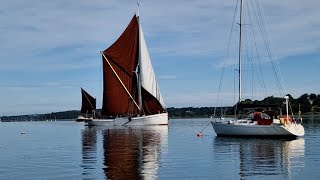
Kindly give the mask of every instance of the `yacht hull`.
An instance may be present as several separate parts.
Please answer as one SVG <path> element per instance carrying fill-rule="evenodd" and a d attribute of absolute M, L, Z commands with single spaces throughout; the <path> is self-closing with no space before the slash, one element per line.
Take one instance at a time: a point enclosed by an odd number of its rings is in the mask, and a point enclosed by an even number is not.
<path fill-rule="evenodd" d="M 253 137 L 296 137 L 303 136 L 304 134 L 304 129 L 302 125 L 300 124 L 294 124 L 280 125 L 276 124 L 266 125 L 251 125 L 245 124 L 247 125 L 231 124 L 225 123 L 211 122 L 212 125 L 214 130 L 218 137 L 219 136 L 224 136 Z"/>
<path fill-rule="evenodd" d="M 161 114 L 147 115 L 148 116 L 130 117 L 132 118 L 127 117 L 111 119 L 94 119 L 90 121 L 87 121 L 87 125 L 90 126 L 121 126 L 125 125 L 130 126 L 140 126 L 159 125 L 168 125 L 168 113 L 159 113 Z"/>

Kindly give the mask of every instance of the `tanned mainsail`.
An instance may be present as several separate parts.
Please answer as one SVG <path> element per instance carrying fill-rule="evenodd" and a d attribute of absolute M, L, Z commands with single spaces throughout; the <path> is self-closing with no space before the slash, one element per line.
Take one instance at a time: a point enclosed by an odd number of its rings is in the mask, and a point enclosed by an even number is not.
<path fill-rule="evenodd" d="M 87 92 L 83 89 L 81 87 L 82 103 L 80 112 L 81 114 L 77 117 L 76 121 L 79 122 L 91 120 L 95 118 L 96 114 L 96 99 L 93 97 Z"/>
<path fill-rule="evenodd" d="M 96 109 L 96 99 L 90 95 L 90 94 L 83 89 L 81 87 L 82 100 L 81 113 L 84 114 L 94 114 L 94 112 Z"/>

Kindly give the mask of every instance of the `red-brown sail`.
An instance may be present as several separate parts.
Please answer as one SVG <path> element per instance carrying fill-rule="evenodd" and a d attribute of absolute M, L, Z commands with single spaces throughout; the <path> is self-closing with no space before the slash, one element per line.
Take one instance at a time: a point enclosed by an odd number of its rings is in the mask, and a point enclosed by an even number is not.
<path fill-rule="evenodd" d="M 93 112 L 96 108 L 96 99 L 93 97 L 91 95 L 81 88 L 82 100 L 81 113 L 84 114 L 93 114 Z"/>
<path fill-rule="evenodd" d="M 139 27 L 138 20 L 136 16 L 134 16 L 129 24 L 126 29 L 113 45 L 112 45 L 107 49 L 102 52 L 103 68 L 103 79 L 104 83 L 103 98 L 102 115 L 115 116 L 120 115 L 137 114 L 139 111 L 125 89 L 126 88 L 133 98 L 137 101 L 138 97 L 137 78 L 134 72 L 137 66 L 138 62 L 139 38 Z M 126 87 L 124 89 L 123 84 Z"/>
<path fill-rule="evenodd" d="M 141 93 L 143 101 L 142 104 L 143 110 L 145 115 L 157 114 L 165 111 L 164 109 L 157 99 L 147 91 L 143 88 L 142 89 L 142 93 Z"/>

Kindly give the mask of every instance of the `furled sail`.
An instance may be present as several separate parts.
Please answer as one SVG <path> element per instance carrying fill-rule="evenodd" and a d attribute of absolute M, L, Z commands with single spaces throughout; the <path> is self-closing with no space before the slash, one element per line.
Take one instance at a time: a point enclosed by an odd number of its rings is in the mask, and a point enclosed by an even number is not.
<path fill-rule="evenodd" d="M 138 63 L 139 41 L 139 27 L 138 20 L 135 15 L 121 36 L 117 39 L 115 43 L 108 48 L 102 52 L 103 68 L 103 98 L 102 115 L 114 116 L 118 116 L 132 114 L 139 114 L 139 109 L 135 106 L 135 102 L 138 102 L 138 97 L 137 78 L 135 72 Z"/>
<path fill-rule="evenodd" d="M 96 99 L 93 97 L 91 95 L 81 88 L 82 100 L 81 113 L 86 114 L 93 114 L 93 112 L 96 108 Z"/>
<path fill-rule="evenodd" d="M 148 51 L 144 36 L 144 34 L 141 25 L 139 25 L 139 40 L 140 44 L 139 49 L 139 60 L 140 72 L 141 84 L 142 105 L 143 109 L 146 114 L 153 114 L 158 113 L 164 111 L 165 107 L 163 99 L 160 92 L 160 88 L 156 80 L 156 78 L 151 61 Z"/>

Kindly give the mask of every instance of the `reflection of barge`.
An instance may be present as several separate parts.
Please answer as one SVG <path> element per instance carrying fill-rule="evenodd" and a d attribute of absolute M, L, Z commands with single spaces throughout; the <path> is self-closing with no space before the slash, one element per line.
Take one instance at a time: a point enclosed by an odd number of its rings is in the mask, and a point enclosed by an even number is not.
<path fill-rule="evenodd" d="M 82 134 L 83 156 L 83 166 L 84 174 L 90 175 L 91 169 L 95 169 L 97 166 L 97 162 L 102 162 L 98 158 L 102 159 L 104 175 L 106 179 L 156 179 L 160 164 L 159 165 L 161 156 L 166 150 L 168 135 L 168 126 L 156 126 L 120 127 L 111 127 L 96 126 L 92 127 L 86 127 Z M 100 149 L 98 140 L 102 140 L 102 150 L 103 156 L 97 156 L 97 151 Z"/>

